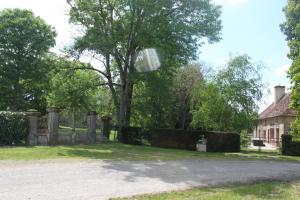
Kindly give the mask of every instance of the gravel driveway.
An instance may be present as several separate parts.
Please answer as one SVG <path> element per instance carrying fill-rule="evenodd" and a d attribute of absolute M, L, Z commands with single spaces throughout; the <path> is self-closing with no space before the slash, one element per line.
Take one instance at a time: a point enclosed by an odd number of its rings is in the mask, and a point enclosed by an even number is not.
<path fill-rule="evenodd" d="M 148 193 L 161 192 L 170 190 L 183 189 L 198 186 L 204 186 L 238 182 L 243 182 L 265 180 L 279 180 L 300 179 L 300 163 L 267 161 L 216 160 L 218 161 L 206 160 L 161 161 L 80 161 L 52 160 L 50 161 L 20 162 L 16 161 L 0 162 L 0 200 L 10 200 L 97 200 Z"/>

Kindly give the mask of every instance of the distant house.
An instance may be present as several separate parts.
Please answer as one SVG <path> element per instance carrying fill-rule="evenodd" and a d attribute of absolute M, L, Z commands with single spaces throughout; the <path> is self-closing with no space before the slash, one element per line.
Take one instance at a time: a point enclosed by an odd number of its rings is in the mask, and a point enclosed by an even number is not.
<path fill-rule="evenodd" d="M 276 86 L 274 94 L 274 102 L 265 109 L 259 116 L 259 120 L 258 125 L 254 131 L 253 135 L 254 139 L 260 139 L 269 144 L 273 146 L 279 147 L 280 145 L 281 135 L 289 131 L 290 129 L 291 123 L 295 118 L 297 114 L 295 110 L 288 108 L 291 101 L 291 94 L 285 92 L 285 86 Z"/>

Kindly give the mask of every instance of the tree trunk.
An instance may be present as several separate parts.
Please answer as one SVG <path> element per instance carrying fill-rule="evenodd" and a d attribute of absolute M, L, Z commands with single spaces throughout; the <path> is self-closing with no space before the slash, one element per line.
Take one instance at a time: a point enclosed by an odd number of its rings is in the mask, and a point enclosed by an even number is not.
<path fill-rule="evenodd" d="M 126 73 L 126 77 L 124 77 L 123 83 L 121 87 L 121 92 L 120 97 L 119 108 L 118 128 L 119 126 L 118 135 L 118 140 L 122 142 L 124 140 L 122 136 L 122 130 L 130 125 L 131 109 L 132 98 L 133 90 L 133 85 L 128 78 L 128 76 Z"/>

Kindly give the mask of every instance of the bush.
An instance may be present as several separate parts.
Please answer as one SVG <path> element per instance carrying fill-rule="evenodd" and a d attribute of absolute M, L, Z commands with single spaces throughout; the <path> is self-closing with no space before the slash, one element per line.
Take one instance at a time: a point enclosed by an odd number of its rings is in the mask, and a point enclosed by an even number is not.
<path fill-rule="evenodd" d="M 13 145 L 24 144 L 26 140 L 28 134 L 29 128 L 29 123 L 28 118 L 25 113 L 19 112 L 7 112 L 1 111 L 0 114 L 0 145 Z"/>
<path fill-rule="evenodd" d="M 285 155 L 296 156 L 300 156 L 300 141 L 293 141 L 293 136 L 289 134 L 283 134 L 282 137 L 282 154 Z"/>
<path fill-rule="evenodd" d="M 173 148 L 191 150 L 196 150 L 196 145 L 199 139 L 204 135 L 207 141 L 207 152 L 240 152 L 240 135 L 233 133 L 215 132 L 211 131 L 191 130 L 166 129 L 156 129 L 151 132 L 150 138 L 150 142 L 152 146 L 167 148 Z"/>

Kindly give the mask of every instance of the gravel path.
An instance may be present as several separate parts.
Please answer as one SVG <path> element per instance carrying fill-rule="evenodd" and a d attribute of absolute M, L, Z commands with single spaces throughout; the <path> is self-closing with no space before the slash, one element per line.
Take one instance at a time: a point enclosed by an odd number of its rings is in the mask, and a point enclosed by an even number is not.
<path fill-rule="evenodd" d="M 281 180 L 300 179 L 300 163 L 268 161 L 257 161 L 219 160 L 215 161 L 207 160 L 159 161 L 90 161 L 64 161 L 50 160 L 52 161 L 18 162 L 19 161 L 0 162 L 0 199 L 7 200 L 96 200 L 107 199 L 113 197 L 119 197 L 181 189 L 199 186 L 205 186 L 239 182 L 244 182 L 264 180 Z"/>

